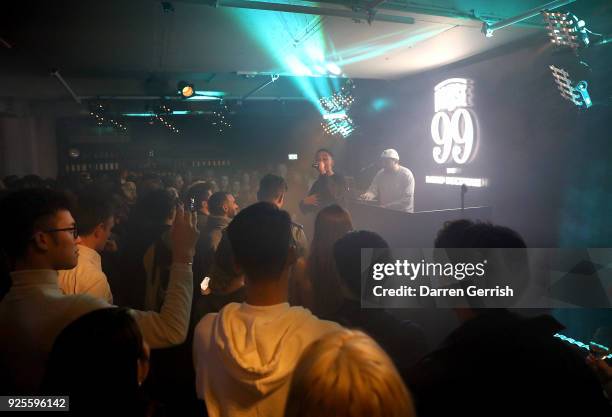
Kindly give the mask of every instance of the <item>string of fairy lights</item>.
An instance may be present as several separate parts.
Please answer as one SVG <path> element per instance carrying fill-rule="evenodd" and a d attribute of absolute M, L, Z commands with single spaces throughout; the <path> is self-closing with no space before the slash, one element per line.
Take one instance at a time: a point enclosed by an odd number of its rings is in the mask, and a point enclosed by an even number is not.
<path fill-rule="evenodd" d="M 229 116 L 230 112 L 228 107 L 225 103 L 221 103 L 220 108 L 213 111 L 212 116 L 212 124 L 220 135 L 225 131 L 231 128 L 233 126 L 229 120 Z"/>
<path fill-rule="evenodd" d="M 158 121 L 162 125 L 168 129 L 173 133 L 178 134 L 180 133 L 179 129 L 170 121 L 170 116 L 172 115 L 172 111 L 166 104 L 161 104 L 158 110 L 152 114 L 153 119 Z"/>
<path fill-rule="evenodd" d="M 174 134 L 178 134 L 182 131 L 176 125 L 174 119 L 177 116 L 195 115 L 210 114 L 209 121 L 218 134 L 223 134 L 232 127 L 231 117 L 232 112 L 226 102 L 221 102 L 214 110 L 207 112 L 200 110 L 172 110 L 168 105 L 163 103 L 153 108 L 146 106 L 144 112 L 138 113 L 122 113 L 123 116 L 131 118 L 138 117 L 143 117 L 148 118 L 148 124 L 153 126 L 157 124 L 167 129 Z M 95 123 L 99 126 L 106 124 L 123 131 L 127 130 L 126 125 L 122 122 L 117 121 L 102 104 L 96 104 L 91 107 L 90 114 L 94 119 Z"/>
<path fill-rule="evenodd" d="M 116 120 L 112 117 L 106 114 L 105 108 L 101 103 L 96 105 L 92 106 L 90 110 L 90 114 L 94 119 L 97 125 L 100 126 L 107 124 L 119 130 L 127 131 L 127 127 L 123 123 Z"/>
<path fill-rule="evenodd" d="M 355 123 L 348 113 L 355 100 L 353 93 L 355 87 L 352 80 L 348 80 L 339 91 L 328 97 L 320 97 L 319 102 L 324 115 L 321 124 L 325 133 L 329 135 L 339 135 L 345 138 L 351 135 L 355 130 Z M 167 104 L 163 103 L 153 109 L 147 107 L 144 113 L 122 113 L 128 117 L 149 117 L 149 125 L 158 124 L 177 135 L 181 132 L 172 119 L 177 115 L 200 114 L 205 112 L 185 110 L 173 111 Z M 211 124 L 218 134 L 222 134 L 232 128 L 230 117 L 232 113 L 226 102 L 220 101 L 219 106 L 210 113 Z M 102 104 L 91 105 L 90 113 L 98 127 L 107 124 L 121 131 L 127 131 L 126 124 L 115 119 Z"/>

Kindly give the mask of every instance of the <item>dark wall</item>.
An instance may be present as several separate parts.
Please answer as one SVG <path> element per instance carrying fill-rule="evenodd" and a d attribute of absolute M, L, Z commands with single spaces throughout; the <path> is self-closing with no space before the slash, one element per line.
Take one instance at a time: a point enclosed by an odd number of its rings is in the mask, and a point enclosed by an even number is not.
<path fill-rule="evenodd" d="M 341 153 L 345 142 L 336 137 L 325 136 L 320 126 L 321 116 L 312 104 L 305 101 L 284 102 L 249 100 L 239 107 L 234 103 L 229 104 L 231 113 L 227 116 L 233 126 L 220 134 L 212 124 L 213 120 L 211 114 L 188 116 L 176 116 L 167 118 L 180 130 L 180 134 L 174 134 L 158 122 L 150 123 L 150 118 L 136 117 L 119 119 L 128 127 L 127 132 L 119 132 L 106 125 L 98 127 L 92 117 L 83 117 L 61 120 L 58 135 L 60 150 L 60 167 L 70 161 L 67 156 L 69 148 L 77 148 L 83 153 L 96 153 L 105 148 L 111 148 L 121 161 L 130 161 L 130 165 L 140 166 L 139 160 L 148 161 L 148 154 L 152 150 L 159 165 L 171 160 L 200 159 L 213 159 L 230 160 L 234 166 L 251 167 L 275 166 L 281 162 L 300 170 L 311 170 L 312 156 L 315 150 L 321 147 L 329 147 Z M 288 153 L 298 153 L 299 161 L 287 161 Z M 123 109 L 109 106 L 110 115 L 120 114 Z M 175 110 L 181 109 L 178 104 L 172 103 Z M 201 108 L 207 112 L 212 109 Z"/>

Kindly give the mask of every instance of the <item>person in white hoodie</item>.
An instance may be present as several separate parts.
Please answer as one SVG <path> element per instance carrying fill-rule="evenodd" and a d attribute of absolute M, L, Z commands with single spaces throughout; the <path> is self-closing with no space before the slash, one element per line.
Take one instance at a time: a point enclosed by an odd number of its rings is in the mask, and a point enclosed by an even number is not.
<path fill-rule="evenodd" d="M 291 222 L 289 214 L 270 203 L 260 202 L 241 211 L 229 225 L 227 231 L 234 253 L 236 267 L 245 273 L 246 303 L 229 303 L 218 313 L 208 314 L 200 321 L 195 330 L 193 355 L 196 374 L 196 390 L 199 398 L 204 400 L 210 417 L 283 416 L 292 374 L 303 351 L 312 343 L 326 334 L 341 329 L 337 323 L 320 320 L 303 307 L 291 307 L 288 303 L 288 276 L 290 267 L 296 258 L 296 249 L 291 244 Z"/>

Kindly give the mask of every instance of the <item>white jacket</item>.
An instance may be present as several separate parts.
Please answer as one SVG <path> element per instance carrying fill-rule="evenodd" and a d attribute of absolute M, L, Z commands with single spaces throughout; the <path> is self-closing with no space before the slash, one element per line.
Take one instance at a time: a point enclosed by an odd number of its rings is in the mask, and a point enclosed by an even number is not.
<path fill-rule="evenodd" d="M 290 307 L 288 303 L 262 307 L 246 304 L 230 303 L 219 312 L 206 315 L 196 327 L 194 338 L 194 362 L 196 373 L 196 388 L 198 397 L 205 400 L 209 417 L 224 417 L 263 416 L 268 417 L 283 416 L 286 401 L 293 371 L 302 353 L 307 346 L 325 334 L 340 329 L 338 324 L 317 319 L 309 310 L 299 307 Z"/>

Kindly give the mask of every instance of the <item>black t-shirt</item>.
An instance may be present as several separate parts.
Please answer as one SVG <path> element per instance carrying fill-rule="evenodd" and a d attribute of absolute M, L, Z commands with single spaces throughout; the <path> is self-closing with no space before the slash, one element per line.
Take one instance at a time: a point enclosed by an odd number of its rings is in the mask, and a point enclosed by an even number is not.
<path fill-rule="evenodd" d="M 313 185 L 308 193 L 309 196 L 314 194 L 318 194 L 318 206 L 305 205 L 300 203 L 301 212 L 307 213 L 312 212 L 333 204 L 338 204 L 343 205 L 347 190 L 346 180 L 342 174 L 336 172 L 332 176 L 324 175 L 320 175 Z"/>

